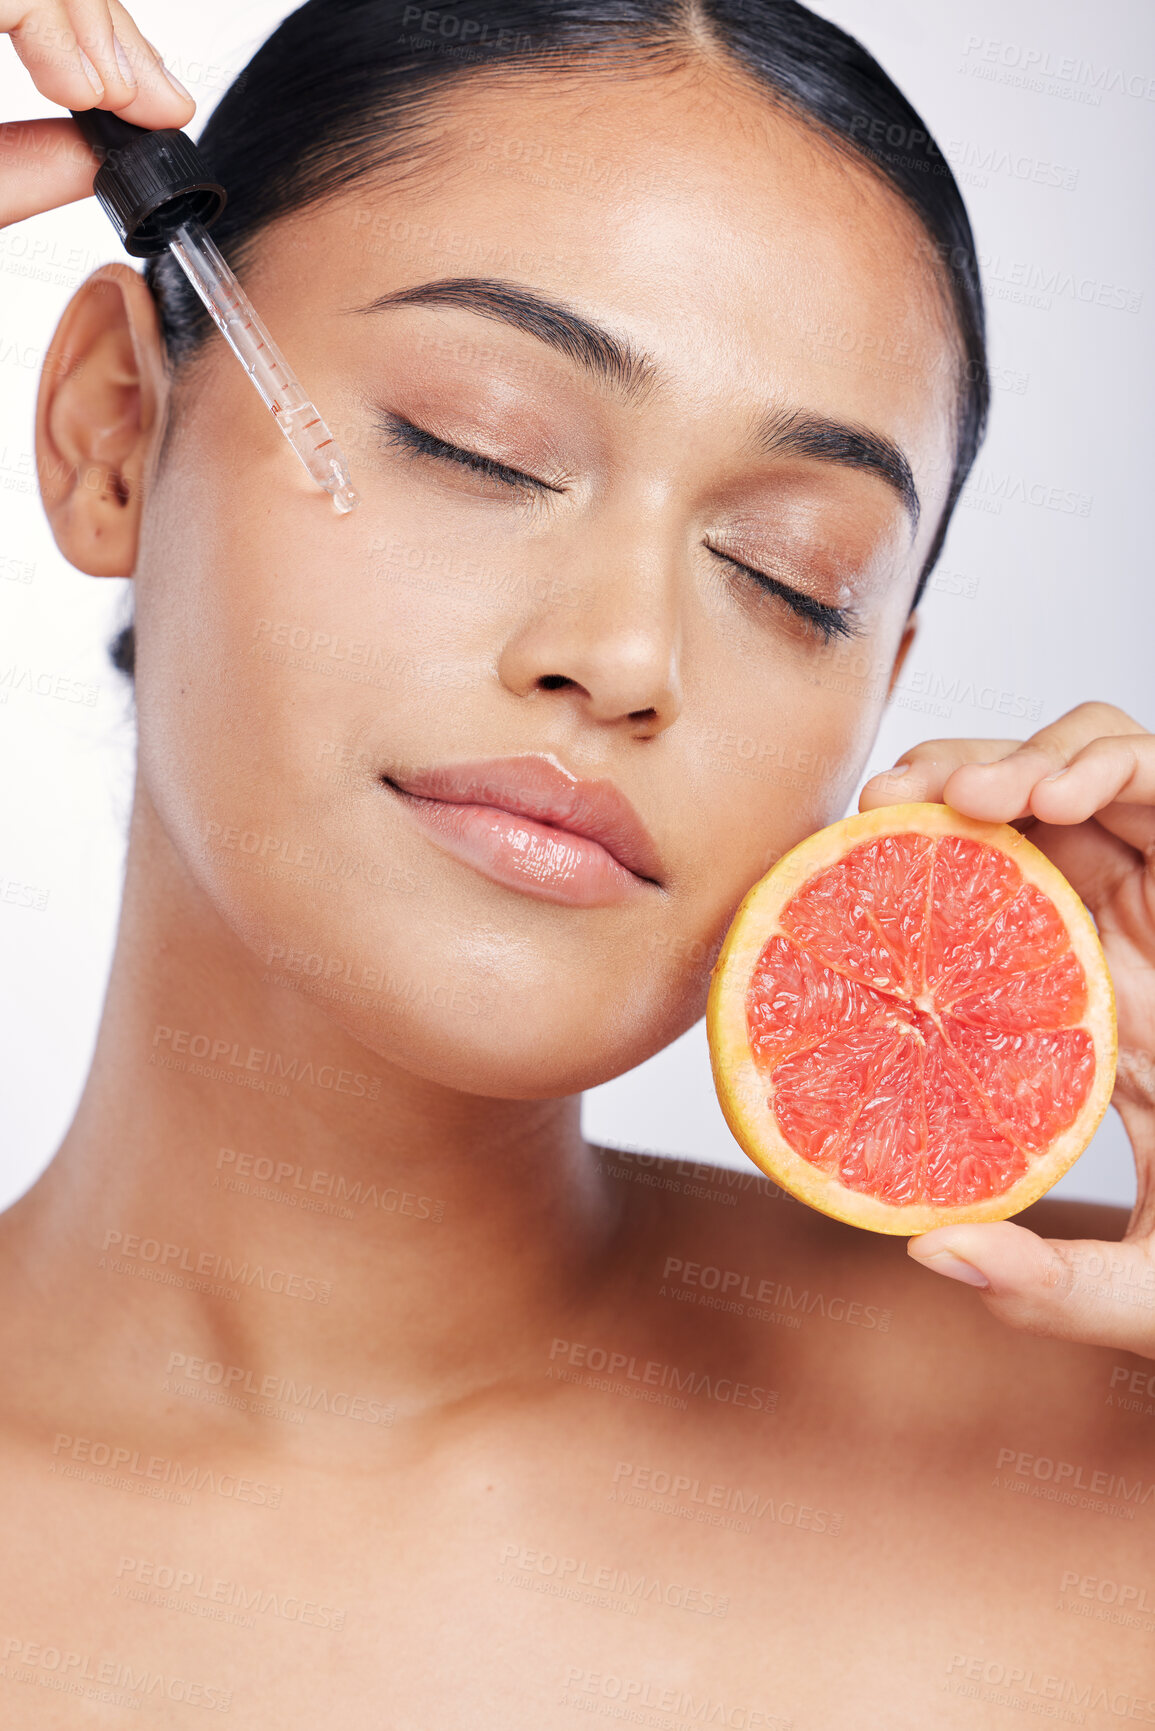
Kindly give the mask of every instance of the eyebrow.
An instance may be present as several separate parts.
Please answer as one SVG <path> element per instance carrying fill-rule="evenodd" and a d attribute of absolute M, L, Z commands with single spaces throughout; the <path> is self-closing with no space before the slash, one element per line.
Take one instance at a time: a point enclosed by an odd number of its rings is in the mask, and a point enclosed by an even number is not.
<path fill-rule="evenodd" d="M 499 279 L 460 277 L 439 279 L 386 293 L 348 311 L 365 314 L 405 305 L 452 306 L 497 320 L 540 340 L 574 362 L 603 385 L 619 389 L 628 397 L 637 397 L 662 375 L 655 358 L 568 308 L 522 286 Z M 862 426 L 845 423 L 811 411 L 777 407 L 763 416 L 755 427 L 754 444 L 765 454 L 811 458 L 870 473 L 883 480 L 900 498 L 914 528 L 918 525 L 921 507 L 910 464 L 903 450 L 889 438 Z"/>

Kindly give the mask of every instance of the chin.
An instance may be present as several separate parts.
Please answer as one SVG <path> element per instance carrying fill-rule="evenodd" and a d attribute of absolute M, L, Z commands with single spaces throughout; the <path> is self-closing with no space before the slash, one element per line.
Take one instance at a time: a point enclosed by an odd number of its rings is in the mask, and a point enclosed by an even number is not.
<path fill-rule="evenodd" d="M 173 853 L 172 889 L 196 929 L 206 977 L 234 984 L 213 994 L 247 1008 L 263 1042 L 351 1040 L 361 1050 L 348 1059 L 356 1071 L 395 1069 L 437 1086 L 490 1098 L 541 1099 L 573 1095 L 632 1069 L 683 1032 L 704 1013 L 708 977 L 689 957 L 701 944 L 668 945 L 645 894 L 612 907 L 568 908 L 505 888 L 403 833 L 382 841 L 346 820 L 305 822 L 296 811 L 208 808 L 191 799 L 160 819 Z M 342 858 L 375 867 L 333 882 L 277 853 L 246 855 L 244 837 L 322 834 Z"/>
<path fill-rule="evenodd" d="M 531 991 L 524 980 L 506 983 L 464 974 L 455 987 L 407 989 L 403 971 L 387 974 L 379 990 L 368 991 L 305 980 L 286 987 L 285 976 L 268 975 L 268 984 L 308 1000 L 370 1055 L 358 1067 L 371 1070 L 373 1060 L 439 1087 L 482 1097 L 521 1100 L 569 1097 L 605 1082 L 640 1064 L 687 1030 L 705 1011 L 705 990 L 698 979 L 683 983 L 664 976 L 623 984 L 619 967 L 611 980 L 589 976 L 566 985 L 556 977 L 545 977 Z"/>

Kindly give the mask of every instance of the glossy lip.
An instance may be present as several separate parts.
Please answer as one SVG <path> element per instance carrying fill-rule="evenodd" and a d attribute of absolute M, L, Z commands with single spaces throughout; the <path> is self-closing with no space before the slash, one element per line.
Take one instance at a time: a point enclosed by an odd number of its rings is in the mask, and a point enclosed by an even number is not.
<path fill-rule="evenodd" d="M 456 763 L 380 777 L 446 849 L 496 881 L 538 896 L 572 905 L 605 905 L 647 887 L 661 888 L 661 863 L 654 843 L 628 800 L 607 780 L 579 780 L 547 757 L 530 756 Z"/>

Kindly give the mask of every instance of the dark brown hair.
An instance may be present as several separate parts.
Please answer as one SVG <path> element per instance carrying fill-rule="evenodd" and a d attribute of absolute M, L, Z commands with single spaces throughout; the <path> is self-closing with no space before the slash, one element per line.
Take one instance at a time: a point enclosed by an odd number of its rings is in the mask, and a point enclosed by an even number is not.
<path fill-rule="evenodd" d="M 949 493 L 915 591 L 915 607 L 941 550 L 953 509 L 981 444 L 989 407 L 984 310 L 973 236 L 959 187 L 928 129 L 886 73 L 858 41 L 794 0 L 471 0 L 420 5 L 391 0 L 309 0 L 283 20 L 228 89 L 197 138 L 200 151 L 229 195 L 212 237 L 243 280 L 243 264 L 268 223 L 344 192 L 384 168 L 405 169 L 436 98 L 478 72 L 587 75 L 600 71 L 643 75 L 688 62 L 708 44 L 829 143 L 874 167 L 916 214 L 949 296 L 957 328 L 959 352 L 955 453 Z M 170 367 L 177 372 L 201 350 L 214 325 L 175 260 L 167 253 L 150 260 L 144 274 L 156 298 Z M 131 677 L 136 644 L 129 624 L 112 645 L 113 662 Z"/>

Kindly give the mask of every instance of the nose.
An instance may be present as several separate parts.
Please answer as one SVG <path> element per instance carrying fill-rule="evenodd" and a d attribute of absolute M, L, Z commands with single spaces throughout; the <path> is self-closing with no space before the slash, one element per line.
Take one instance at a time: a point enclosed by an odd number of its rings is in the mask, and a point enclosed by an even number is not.
<path fill-rule="evenodd" d="M 595 539 L 591 531 L 566 549 L 550 537 L 550 580 L 539 586 L 543 597 L 510 633 L 499 660 L 498 674 L 505 687 L 518 696 L 556 692 L 560 700 L 577 705 L 590 723 L 620 728 L 639 738 L 657 737 L 673 723 L 682 709 L 680 577 L 676 548 L 663 542 L 651 523 L 648 531 L 636 518 L 631 525 L 600 523 Z"/>

